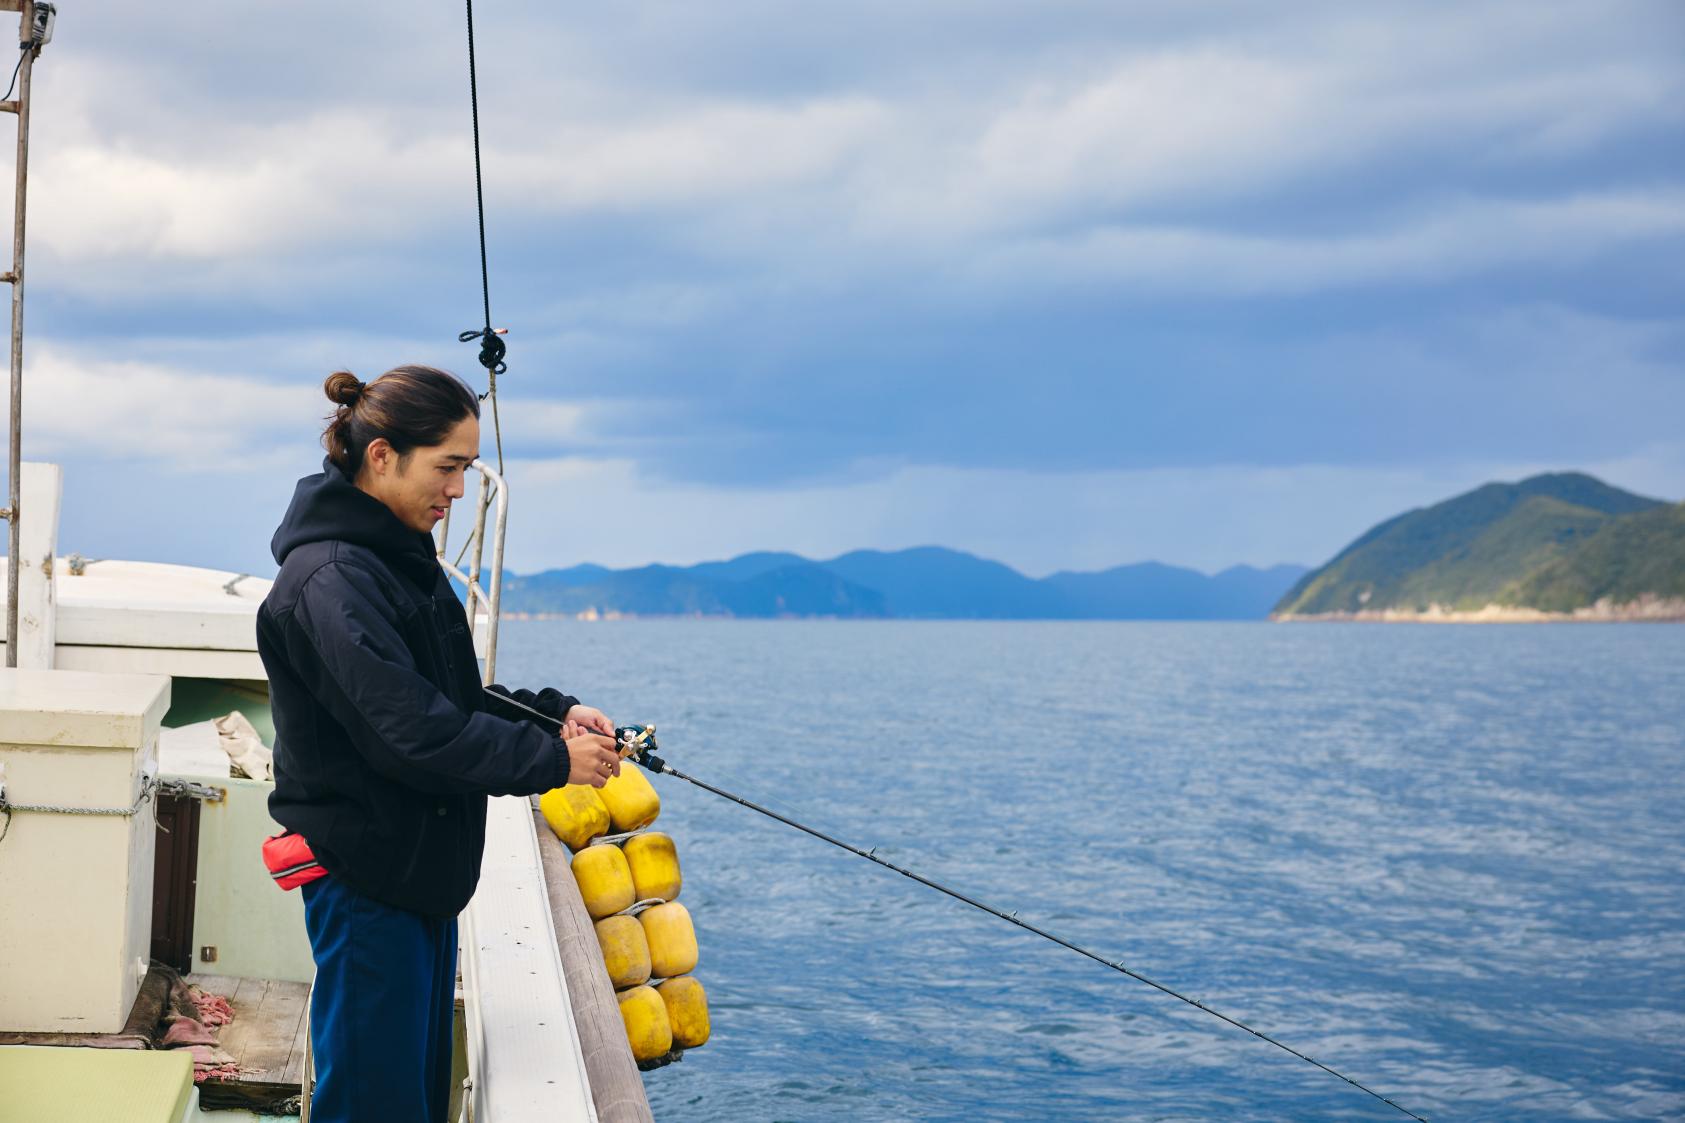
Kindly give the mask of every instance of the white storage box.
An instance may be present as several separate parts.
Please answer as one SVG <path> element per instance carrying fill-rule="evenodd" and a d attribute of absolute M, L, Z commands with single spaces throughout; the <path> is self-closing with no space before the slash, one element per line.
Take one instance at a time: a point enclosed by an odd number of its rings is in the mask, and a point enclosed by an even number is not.
<path fill-rule="evenodd" d="M 0 849 L 0 1031 L 114 1033 L 122 1028 L 147 967 L 149 955 L 156 811 L 150 799 L 132 816 L 15 811 Z M 170 680 L 166 676 L 51 670 L 0 669 L 0 756 L 5 798 L 13 804 L 126 809 L 135 804 L 147 773 L 155 773 L 160 721 L 170 702 Z"/>

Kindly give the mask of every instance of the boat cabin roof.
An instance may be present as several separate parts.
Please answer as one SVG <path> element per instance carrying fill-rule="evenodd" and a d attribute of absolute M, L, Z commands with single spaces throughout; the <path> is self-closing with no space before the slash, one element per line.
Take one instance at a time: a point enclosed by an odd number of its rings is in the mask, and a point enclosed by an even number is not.
<path fill-rule="evenodd" d="M 54 585 L 56 612 L 54 665 L 60 669 L 107 672 L 141 672 L 186 677 L 261 681 L 267 678 L 256 650 L 255 619 L 257 608 L 272 586 L 272 580 L 244 573 L 166 563 L 61 557 L 55 560 Z M 483 615 L 475 621 L 475 648 L 483 650 L 485 619 Z M 4 603 L 4 586 L 0 581 L 0 604 Z"/>
<path fill-rule="evenodd" d="M 104 559 L 84 560 L 55 558 L 53 587 L 56 610 L 54 665 L 60 669 L 111 672 L 144 672 L 196 677 L 261 680 L 266 677 L 256 651 L 255 613 L 272 582 L 249 574 L 172 564 Z"/>

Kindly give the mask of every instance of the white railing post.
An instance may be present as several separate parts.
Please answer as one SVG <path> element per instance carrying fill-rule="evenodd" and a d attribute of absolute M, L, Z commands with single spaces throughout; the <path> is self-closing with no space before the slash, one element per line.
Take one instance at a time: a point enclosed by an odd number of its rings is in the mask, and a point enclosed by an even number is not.
<path fill-rule="evenodd" d="M 480 462 L 476 461 L 474 466 L 482 468 L 479 488 L 475 506 L 475 524 L 471 534 L 472 552 L 468 576 L 469 612 L 472 617 L 476 595 L 483 597 L 480 578 L 485 544 L 485 529 L 490 482 Z"/>
<path fill-rule="evenodd" d="M 477 459 L 470 466 L 480 472 L 482 477 L 475 528 L 468 543 L 473 552 L 472 571 L 467 573 L 445 556 L 445 541 L 442 535 L 439 541 L 439 563 L 450 576 L 463 583 L 466 589 L 470 628 L 474 627 L 474 611 L 477 604 L 484 604 L 488 612 L 484 682 L 494 682 L 500 612 L 501 574 L 508 513 L 506 484 L 502 476 L 482 461 Z M 496 505 L 489 596 L 480 581 L 487 508 L 488 489 L 495 489 L 492 498 Z"/>
<path fill-rule="evenodd" d="M 508 512 L 505 487 L 502 477 L 494 474 L 498 491 L 498 504 L 494 527 L 493 550 L 489 603 L 489 620 L 487 644 L 486 683 L 492 682 L 496 658 L 500 615 L 502 574 Z"/>
<path fill-rule="evenodd" d="M 56 585 L 54 573 L 59 512 L 62 490 L 62 471 L 57 464 L 25 462 L 20 465 L 20 517 L 17 521 L 17 555 L 7 562 L 16 574 L 18 648 L 14 665 L 20 668 L 49 669 L 53 668 L 56 637 Z"/>

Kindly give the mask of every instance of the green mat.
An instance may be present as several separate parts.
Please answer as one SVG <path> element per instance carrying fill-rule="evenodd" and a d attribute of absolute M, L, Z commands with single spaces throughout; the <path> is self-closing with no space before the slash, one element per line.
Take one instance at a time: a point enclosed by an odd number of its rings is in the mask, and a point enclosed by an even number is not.
<path fill-rule="evenodd" d="M 190 1102 L 193 1086 L 193 1063 L 188 1051 L 155 1051 L 36 1046 L 0 1046 L 0 1123 L 179 1123 Z"/>

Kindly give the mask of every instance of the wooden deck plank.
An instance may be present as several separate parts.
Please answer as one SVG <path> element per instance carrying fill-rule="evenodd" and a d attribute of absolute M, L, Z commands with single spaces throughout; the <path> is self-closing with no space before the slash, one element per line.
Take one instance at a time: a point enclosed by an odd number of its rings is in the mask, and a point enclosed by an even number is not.
<path fill-rule="evenodd" d="M 233 1020 L 218 1031 L 218 1046 L 244 1068 L 244 1056 L 256 1031 L 268 983 L 264 980 L 240 979 L 234 994 L 228 997 L 234 1014 Z"/>
<path fill-rule="evenodd" d="M 199 987 L 204 991 L 232 999 L 241 981 L 238 977 L 194 973 L 185 977 L 185 981 Z"/>
<path fill-rule="evenodd" d="M 294 1036 L 292 1046 L 282 1078 L 284 1083 L 302 1085 L 305 1077 L 304 1069 L 309 1026 L 308 1017 L 308 987 L 306 987 L 305 1001 L 301 1003 L 298 1023 Z"/>
<path fill-rule="evenodd" d="M 227 997 L 234 1012 L 233 1021 L 218 1030 L 218 1046 L 236 1060 L 241 1074 L 234 1083 L 245 1085 L 301 1085 L 303 1074 L 308 984 L 227 976 L 193 975 L 188 980 L 206 991 Z"/>
<path fill-rule="evenodd" d="M 271 982 L 266 991 L 261 1011 L 249 1036 L 241 1062 L 242 1076 L 248 1080 L 266 1083 L 283 1083 L 302 1017 L 307 988 L 303 983 Z"/>
<path fill-rule="evenodd" d="M 236 1059 L 241 1073 L 232 1079 L 209 1081 L 200 1086 L 201 1107 L 207 1110 L 227 1108 L 272 1113 L 280 1110 L 299 1093 L 302 1082 L 307 984 L 222 976 L 191 975 L 188 981 L 229 999 L 235 1019 L 218 1031 L 219 1046 Z"/>

